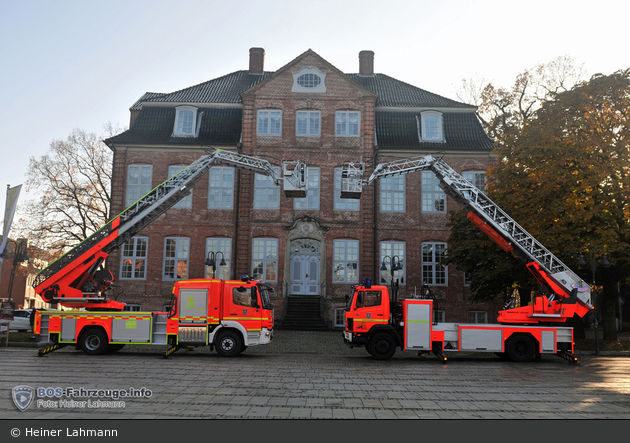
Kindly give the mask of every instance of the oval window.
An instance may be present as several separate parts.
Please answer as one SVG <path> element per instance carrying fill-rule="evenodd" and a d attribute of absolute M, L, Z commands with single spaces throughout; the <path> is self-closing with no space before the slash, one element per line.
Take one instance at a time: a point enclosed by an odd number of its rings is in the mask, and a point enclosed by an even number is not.
<path fill-rule="evenodd" d="M 306 73 L 301 75 L 297 79 L 297 83 L 301 86 L 307 88 L 313 88 L 319 86 L 321 82 L 321 79 L 318 75 L 310 73 Z"/>

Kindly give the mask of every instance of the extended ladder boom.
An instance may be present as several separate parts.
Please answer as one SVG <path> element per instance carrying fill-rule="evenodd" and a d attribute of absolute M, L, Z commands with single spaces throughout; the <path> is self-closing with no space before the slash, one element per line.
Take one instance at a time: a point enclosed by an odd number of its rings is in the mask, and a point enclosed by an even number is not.
<path fill-rule="evenodd" d="M 361 179 L 364 169 L 363 163 L 346 163 L 342 170 L 342 198 L 359 198 L 362 186 L 371 184 L 375 180 L 425 170 L 432 171 L 440 181 L 439 186 L 465 208 L 469 210 L 469 219 L 487 234 L 505 250 L 514 252 L 527 263 L 528 268 L 540 282 L 546 284 L 558 297 L 576 299 L 589 311 L 591 308 L 591 288 L 577 275 L 509 216 L 484 193 L 450 167 L 447 163 L 430 155 L 421 157 L 390 162 L 377 165 L 369 179 L 365 180 Z"/>
<path fill-rule="evenodd" d="M 230 166 L 270 176 L 277 186 L 283 180 L 286 197 L 306 197 L 307 168 L 303 161 L 289 161 L 282 164 L 282 177 L 278 176 L 270 162 L 258 158 L 223 150 L 213 150 L 153 189 L 85 240 L 40 272 L 36 277 L 32 285 L 35 290 L 47 303 L 56 301 L 76 307 L 94 307 L 120 309 L 125 305 L 108 299 L 106 294 L 114 278 L 110 271 L 98 270 L 110 252 L 119 247 L 189 194 L 194 186 L 212 165 L 218 164 Z"/>

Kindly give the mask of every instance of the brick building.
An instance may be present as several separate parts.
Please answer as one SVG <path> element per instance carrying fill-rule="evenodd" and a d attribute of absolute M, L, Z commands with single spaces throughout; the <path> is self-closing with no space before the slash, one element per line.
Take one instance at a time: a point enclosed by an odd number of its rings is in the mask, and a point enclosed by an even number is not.
<path fill-rule="evenodd" d="M 207 181 L 201 180 L 187 197 L 109 257 L 108 266 L 118 278 L 119 298 L 133 309 L 160 310 L 168 303 L 175 279 L 209 277 L 237 278 L 245 274 L 258 276 L 275 289 L 273 296 L 276 321 L 308 299 L 314 301 L 327 327 L 341 324 L 345 296 L 362 279 L 389 281 L 392 257 L 404 266 L 396 272 L 402 296 L 418 292 L 423 280 L 434 287 L 443 321 L 494 321 L 499 305 L 470 305 L 464 275 L 452 267 L 446 268 L 438 264 L 446 249 L 448 212 L 460 208 L 441 191 L 432 172 L 420 172 L 379 181 L 364 189 L 360 200 L 340 199 L 340 167 L 345 161 L 365 162 L 368 175 L 377 163 L 439 152 L 453 168 L 481 184 L 487 167 L 493 162 L 492 145 L 476 116 L 475 107 L 442 97 L 374 71 L 374 53 L 370 50 L 359 53 L 359 74 L 345 74 L 310 49 L 275 72 L 264 71 L 264 49 L 251 48 L 248 68 L 173 93 L 147 93 L 131 107 L 130 130 L 105 141 L 114 153 L 112 214 L 116 214 L 198 157 L 210 146 L 265 158 L 278 165 L 283 160 L 304 160 L 309 167 L 309 195 L 304 199 L 286 199 L 269 178 L 251 172 L 223 167 L 211 167 Z M 214 270 L 203 263 L 209 254 L 226 263 Z M 388 271 L 379 270 L 384 263 Z"/>

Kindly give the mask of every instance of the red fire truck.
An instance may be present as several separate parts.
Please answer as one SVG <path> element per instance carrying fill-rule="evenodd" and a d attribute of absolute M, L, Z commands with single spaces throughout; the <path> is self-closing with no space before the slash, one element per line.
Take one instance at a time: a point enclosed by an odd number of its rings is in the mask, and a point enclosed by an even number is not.
<path fill-rule="evenodd" d="M 503 211 L 481 191 L 455 171 L 441 159 L 428 156 L 379 164 L 367 181 L 362 178 L 364 167 L 363 163 L 347 163 L 342 170 L 342 198 L 359 198 L 363 186 L 381 178 L 425 170 L 432 171 L 440 181 L 440 187 L 468 211 L 468 218 L 506 251 L 513 252 L 526 262 L 528 268 L 546 290 L 529 305 L 516 308 L 509 304 L 499 313 L 498 324 L 475 324 L 439 323 L 434 313 L 436 303 L 429 286 L 424 286 L 420 296 L 411 299 L 397 300 L 398 283 L 392 279 L 390 292 L 386 286 L 372 286 L 369 281 L 355 287 L 353 295 L 348 299 L 345 316 L 344 340 L 348 346 L 363 346 L 375 359 L 390 359 L 398 348 L 426 353 L 431 352 L 446 362 L 445 351 L 492 352 L 518 362 L 526 362 L 543 354 L 556 354 L 572 362 L 578 361 L 574 355 L 573 329 L 562 325 L 575 315 L 582 317 L 591 310 L 591 288 L 579 277 Z"/>
<path fill-rule="evenodd" d="M 190 193 L 195 183 L 215 164 L 226 165 L 271 176 L 277 186 L 282 180 L 285 196 L 293 198 L 306 196 L 307 166 L 301 161 L 287 161 L 282 163 L 282 177 L 277 177 L 273 167 L 268 161 L 228 151 L 212 150 L 144 196 L 88 238 L 40 272 L 34 280 L 33 289 L 47 302 L 55 302 L 73 309 L 68 311 L 36 311 L 33 318 L 34 333 L 39 335 L 40 342 L 49 345 L 39 350 L 40 356 L 68 345 L 74 345 L 88 354 L 95 355 L 119 350 L 127 344 L 171 345 L 164 354 L 165 358 L 182 347 L 208 345 L 223 356 L 236 356 L 248 346 L 268 344 L 273 337 L 273 313 L 269 293 L 273 288 L 244 276 L 241 280 L 200 279 L 177 281 L 174 286 L 169 312 L 133 312 L 123 311 L 125 304 L 112 299 L 109 295 L 114 277 L 103 265 L 109 253 L 117 248 Z M 205 263 L 214 267 L 217 263 Z"/>

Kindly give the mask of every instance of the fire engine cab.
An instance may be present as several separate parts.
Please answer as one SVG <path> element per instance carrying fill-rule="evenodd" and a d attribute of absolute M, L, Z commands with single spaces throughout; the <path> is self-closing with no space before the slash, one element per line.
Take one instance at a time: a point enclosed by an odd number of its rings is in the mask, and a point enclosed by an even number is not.
<path fill-rule="evenodd" d="M 112 273 L 102 267 L 109 253 L 120 246 L 190 193 L 195 183 L 215 164 L 227 165 L 271 176 L 276 184 L 283 182 L 285 197 L 305 197 L 307 192 L 307 166 L 301 161 L 287 161 L 282 164 L 282 177 L 277 177 L 273 167 L 268 161 L 228 151 L 213 150 L 155 188 L 85 240 L 38 274 L 33 283 L 34 290 L 47 302 L 55 302 L 72 309 L 61 311 L 35 311 L 33 329 L 45 347 L 38 351 L 41 356 L 68 345 L 73 345 L 91 355 L 117 351 L 127 344 L 170 345 L 164 354 L 165 358 L 182 347 L 208 346 L 222 356 L 236 356 L 249 346 L 269 344 L 273 336 L 273 310 L 269 295 L 271 287 L 245 276 L 241 280 L 199 279 L 177 281 L 174 286 L 169 312 L 124 312 L 125 305 L 109 296 L 114 278 Z"/>
<path fill-rule="evenodd" d="M 429 286 L 423 286 L 420 296 L 398 301 L 398 283 L 392 279 L 390 291 L 386 286 L 373 286 L 368 280 L 354 288 L 354 293 L 346 302 L 344 341 L 348 346 L 363 346 L 375 359 L 390 359 L 398 348 L 423 352 L 432 352 L 446 363 L 445 352 L 452 351 L 492 352 L 517 362 L 526 362 L 543 354 L 556 354 L 572 362 L 578 361 L 574 355 L 573 328 L 561 325 L 574 316 L 582 317 L 591 310 L 591 288 L 556 257 L 504 212 L 481 191 L 455 171 L 441 159 L 427 155 L 419 158 L 401 160 L 377 165 L 369 180 L 362 179 L 364 168 L 362 163 L 347 163 L 342 170 L 341 198 L 360 198 L 362 187 L 377 179 L 424 170 L 431 170 L 440 181 L 439 186 L 468 211 L 468 219 L 477 226 L 506 251 L 513 252 L 526 263 L 527 267 L 546 290 L 528 306 L 514 307 L 508 303 L 499 313 L 498 324 L 474 324 L 438 323 L 434 314 L 437 302 Z"/>

